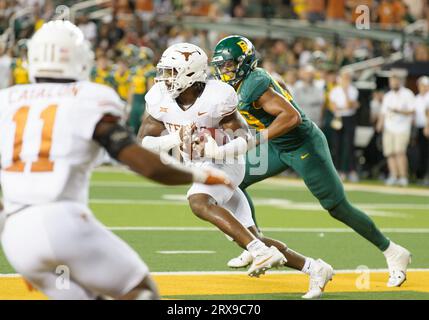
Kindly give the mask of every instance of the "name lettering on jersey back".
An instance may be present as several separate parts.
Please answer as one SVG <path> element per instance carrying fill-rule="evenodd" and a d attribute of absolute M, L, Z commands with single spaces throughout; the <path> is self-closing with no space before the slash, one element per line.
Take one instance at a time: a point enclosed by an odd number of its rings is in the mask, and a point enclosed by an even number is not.
<path fill-rule="evenodd" d="M 77 95 L 79 91 L 78 85 L 72 85 L 66 86 L 62 85 L 60 86 L 45 87 L 41 88 L 31 87 L 22 90 L 22 86 L 15 89 L 13 87 L 9 92 L 9 103 L 21 103 L 21 102 L 35 99 L 58 98 L 69 97 L 73 97 Z"/>

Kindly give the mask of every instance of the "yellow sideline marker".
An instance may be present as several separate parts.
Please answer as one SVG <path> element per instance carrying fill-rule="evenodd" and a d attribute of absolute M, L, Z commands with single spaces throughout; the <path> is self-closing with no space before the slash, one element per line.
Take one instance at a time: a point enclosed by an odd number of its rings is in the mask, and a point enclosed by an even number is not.
<path fill-rule="evenodd" d="M 251 294 L 290 293 L 305 293 L 308 287 L 308 278 L 305 274 L 267 274 L 258 279 L 252 278 L 242 274 L 198 274 L 194 275 L 160 274 L 153 275 L 159 287 L 161 294 L 165 296 L 196 295 L 228 295 Z M 370 273 L 368 278 L 358 280 L 361 275 L 353 273 L 343 273 L 335 275 L 332 282 L 327 285 L 326 292 L 391 292 L 412 291 L 429 293 L 429 271 L 408 271 L 407 280 L 400 288 L 386 288 L 387 273 Z M 14 276 L 8 277 L 0 277 L 0 299 L 47 299 L 44 295 L 37 291 L 29 291 L 22 278 Z"/>

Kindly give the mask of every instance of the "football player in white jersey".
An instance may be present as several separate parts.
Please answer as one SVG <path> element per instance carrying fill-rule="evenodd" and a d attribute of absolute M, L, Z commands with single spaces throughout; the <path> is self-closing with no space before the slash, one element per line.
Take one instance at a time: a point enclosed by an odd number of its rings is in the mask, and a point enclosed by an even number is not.
<path fill-rule="evenodd" d="M 35 287 L 52 299 L 92 299 L 102 296 L 121 299 L 155 299 L 159 297 L 147 266 L 127 244 L 99 223 L 87 206 L 90 174 L 103 148 L 114 158 L 126 165 L 135 172 L 164 184 L 211 183 L 228 185 L 229 181 L 225 174 L 205 169 L 166 166 L 158 156 L 136 144 L 135 139 L 119 122 L 123 114 L 121 100 L 113 90 L 105 86 L 87 81 L 93 58 L 93 54 L 81 31 L 72 23 L 65 21 L 51 21 L 36 32 L 29 44 L 29 72 L 34 84 L 16 86 L 0 91 L 1 110 L 0 115 L 1 186 L 3 191 L 5 223 L 1 240 L 6 257 L 15 270 Z M 67 285 L 57 286 L 58 278 L 57 270 L 67 270 L 69 277 Z"/>
<path fill-rule="evenodd" d="M 180 147 L 182 157 L 187 164 L 200 167 L 214 167 L 225 171 L 232 180 L 233 185 L 238 186 L 244 177 L 244 167 L 243 156 L 251 145 L 252 139 L 246 124 L 236 109 L 238 98 L 233 88 L 217 80 L 207 80 L 207 57 L 203 50 L 196 46 L 188 43 L 180 43 L 169 47 L 163 54 L 157 66 L 156 83 L 146 95 L 147 113 L 140 129 L 139 136 L 144 146 L 158 152 L 167 152 L 176 147 Z M 252 218 L 250 208 L 244 195 L 239 188 L 233 190 L 220 186 L 206 186 L 195 182 L 187 193 L 189 205 L 196 216 L 213 224 L 243 248 L 249 248 L 254 260 L 248 271 L 249 276 L 258 276 L 270 268 L 284 264 L 299 270 L 308 271 L 312 269 L 310 265 L 314 260 L 298 254 L 279 241 L 262 236 L 258 231 Z M 217 129 L 218 133 L 229 132 L 231 138 L 229 142 L 220 145 L 208 134 L 202 143 L 198 131 L 212 132 Z M 320 297 L 321 291 L 308 293 L 307 297 L 312 298 Z M 322 291 L 332 274 L 321 282 Z"/>

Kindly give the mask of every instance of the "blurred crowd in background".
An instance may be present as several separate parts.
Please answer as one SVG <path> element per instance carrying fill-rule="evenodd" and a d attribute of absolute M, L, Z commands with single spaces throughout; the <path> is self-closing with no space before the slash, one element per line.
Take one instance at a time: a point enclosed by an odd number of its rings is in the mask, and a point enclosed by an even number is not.
<path fill-rule="evenodd" d="M 359 92 L 353 83 L 353 74 L 339 71 L 342 67 L 374 57 L 385 56 L 402 49 L 406 61 L 429 62 L 429 46 L 424 43 L 409 44 L 404 49 L 402 41 L 381 42 L 364 39 L 337 39 L 329 42 L 323 38 L 301 38 L 279 39 L 250 37 L 258 51 L 259 65 L 267 69 L 279 83 L 293 94 L 294 98 L 306 113 L 325 133 L 328 139 L 336 167 L 342 179 L 356 182 L 363 178 L 384 179 L 387 184 L 406 186 L 409 179 L 429 186 L 429 133 L 426 110 L 429 110 L 429 79 L 423 76 L 414 85 L 415 93 L 404 87 L 406 79 L 399 75 L 391 77 L 388 90 L 373 90 L 371 98 L 364 107 L 359 99 Z M 217 41 L 229 34 L 213 31 L 187 29 L 165 21 L 165 17 L 197 16 L 206 18 L 210 21 L 227 17 L 280 18 L 305 20 L 311 23 L 322 21 L 332 23 L 353 24 L 356 18 L 356 6 L 364 4 L 370 8 L 372 22 L 380 29 L 399 30 L 419 19 L 429 21 L 429 0 L 423 0 L 225 0 L 118 0 L 104 2 L 103 7 L 112 9 L 112 13 L 90 21 L 87 13 L 75 16 L 75 22 L 92 44 L 96 55 L 96 63 L 91 76 L 93 81 L 111 86 L 116 89 L 121 97 L 129 106 L 129 125 L 134 132 L 138 130 L 144 108 L 144 96 L 154 82 L 156 62 L 165 48 L 177 42 L 189 42 L 204 48 L 209 56 Z M 29 82 L 26 66 L 26 41 L 37 29 L 57 15 L 56 8 L 60 5 L 71 6 L 79 1 L 35 0 L 0 0 L 0 35 L 10 26 L 12 14 L 31 7 L 31 14 L 13 22 L 14 42 L 12 46 L 7 46 L 5 41 L 0 41 L 0 88 Z M 374 133 L 368 144 L 360 153 L 356 153 L 355 138 L 358 121 L 356 114 L 362 106 L 370 111 L 364 125 L 372 126 Z"/>

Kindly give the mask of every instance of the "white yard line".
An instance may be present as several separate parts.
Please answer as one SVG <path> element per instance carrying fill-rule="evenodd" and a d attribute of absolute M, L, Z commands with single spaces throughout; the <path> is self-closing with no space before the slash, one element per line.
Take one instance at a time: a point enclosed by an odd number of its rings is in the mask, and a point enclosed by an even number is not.
<path fill-rule="evenodd" d="M 165 188 L 165 186 L 163 185 L 151 184 L 153 183 L 141 181 L 143 182 L 123 181 L 92 181 L 90 184 L 91 187 L 119 187 L 124 188 L 122 187 L 133 188 Z"/>
<path fill-rule="evenodd" d="M 161 197 L 166 200 L 133 199 L 106 199 L 94 198 L 89 201 L 92 204 L 136 205 L 162 205 L 187 206 L 188 203 L 185 195 L 167 194 Z M 389 217 L 403 219 L 413 218 L 413 215 L 408 213 L 392 212 L 380 209 L 400 209 L 404 210 L 408 209 L 415 210 L 429 210 L 429 205 L 397 204 L 398 205 L 390 204 L 357 204 L 361 209 L 365 210 L 368 215 L 372 216 Z M 284 199 L 274 199 L 254 198 L 254 204 L 258 206 L 269 206 L 285 210 L 321 211 L 324 210 L 318 203 L 299 203 Z"/>
<path fill-rule="evenodd" d="M 180 201 L 176 201 L 154 200 L 147 200 L 125 199 L 91 199 L 90 198 L 89 203 L 96 204 L 121 204 L 142 205 L 188 205 L 188 203 L 186 202 Z"/>
<path fill-rule="evenodd" d="M 370 192 L 388 194 L 404 195 L 423 196 L 429 196 L 429 189 L 416 188 L 410 187 L 405 188 L 399 187 L 391 187 L 380 185 L 375 185 L 362 183 L 354 184 L 344 183 L 345 190 L 350 191 Z M 261 181 L 260 184 L 265 184 L 289 187 L 291 186 L 296 187 L 301 187 L 306 188 L 304 183 L 302 180 L 294 179 L 277 178 L 270 178 L 266 180 Z"/>
<path fill-rule="evenodd" d="M 108 227 L 109 230 L 116 231 L 204 231 L 209 232 L 220 231 L 216 228 L 212 227 L 181 227 L 159 226 L 125 226 L 121 227 L 117 226 L 118 227 Z M 319 234 L 328 233 L 352 233 L 356 232 L 349 228 L 291 228 L 271 227 L 262 228 L 262 232 L 273 232 L 296 233 L 321 233 Z M 381 232 L 392 233 L 400 233 L 423 234 L 429 234 L 429 228 L 381 228 Z"/>
<path fill-rule="evenodd" d="M 179 250 L 177 251 L 156 251 L 157 253 L 164 254 L 201 254 L 212 254 L 216 253 L 216 251 L 200 250 Z"/>
<path fill-rule="evenodd" d="M 247 275 L 247 272 L 243 271 L 175 271 L 171 272 L 151 272 L 151 274 L 156 276 L 171 275 L 175 275 L 179 276 L 184 275 L 237 275 Z M 364 271 L 368 271 L 371 273 L 387 273 L 389 269 L 363 269 L 358 268 L 354 269 L 345 269 L 335 270 L 335 274 L 340 274 L 361 273 Z M 303 274 L 302 272 L 296 271 L 286 271 L 270 270 L 268 274 Z M 7 274 L 0 274 L 0 278 L 16 278 L 21 277 L 19 274 L 13 273 Z M 428 268 L 410 268 L 406 270 L 409 272 L 428 272 L 429 270 Z"/>
<path fill-rule="evenodd" d="M 409 187 L 405 188 L 397 187 L 389 187 L 381 185 L 374 185 L 362 183 L 356 184 L 351 184 L 345 183 L 344 186 L 347 191 L 355 191 L 399 195 L 425 196 L 429 196 L 429 189 L 417 188 Z M 275 178 L 270 178 L 260 182 L 250 187 L 252 189 L 272 189 L 276 187 L 284 187 L 290 189 L 303 190 L 307 190 L 307 188 L 302 180 L 295 179 Z M 144 188 L 148 187 L 155 188 L 166 188 L 166 186 L 159 184 L 154 184 L 148 181 L 142 180 L 141 182 L 135 181 L 129 181 L 95 180 L 91 182 L 91 186 L 96 187 L 127 187 Z M 106 172 L 125 172 L 127 171 L 108 170 Z M 133 175 L 135 174 L 131 173 L 129 174 Z"/>
<path fill-rule="evenodd" d="M 158 189 L 173 188 L 182 189 L 187 187 L 179 186 L 164 186 L 166 185 L 152 183 L 148 181 L 143 180 L 139 181 L 128 181 L 106 180 L 92 180 L 90 184 L 91 187 L 112 187 L 143 188 L 153 188 Z M 255 184 L 250 188 L 255 189 L 270 190 L 275 189 L 279 189 L 278 185 L 274 187 L 269 185 L 263 184 Z M 298 191 L 300 192 L 306 189 L 304 185 L 302 186 L 287 186 L 287 191 Z"/>
<path fill-rule="evenodd" d="M 153 204 L 170 205 L 183 204 L 187 205 L 188 203 L 185 195 L 170 194 L 161 195 L 163 199 L 155 200 L 157 199 L 112 199 L 94 198 L 90 199 L 90 203 L 121 204 Z M 294 202 L 287 199 L 277 199 L 273 198 L 269 199 L 255 197 L 257 198 L 253 198 L 255 204 L 259 205 L 276 206 L 286 209 L 317 210 L 324 210 L 320 205 L 314 202 Z M 381 208 L 386 209 L 406 209 L 429 210 L 429 204 L 385 203 L 353 203 L 364 209 L 377 209 Z"/>

